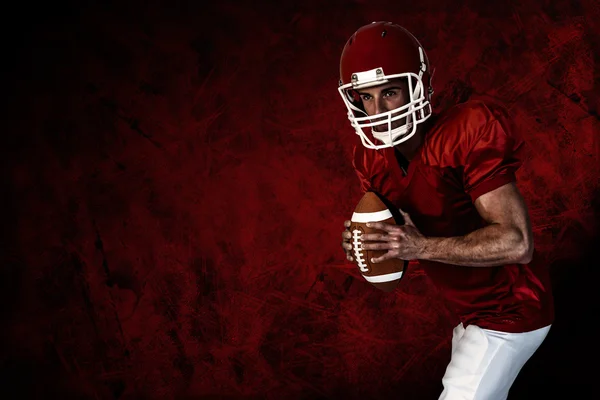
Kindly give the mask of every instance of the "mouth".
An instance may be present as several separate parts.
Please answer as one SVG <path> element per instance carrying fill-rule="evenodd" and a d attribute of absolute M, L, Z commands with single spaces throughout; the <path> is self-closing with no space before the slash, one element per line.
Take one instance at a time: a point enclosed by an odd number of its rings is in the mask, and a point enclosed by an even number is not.
<path fill-rule="evenodd" d="M 388 123 L 386 118 L 386 121 L 382 121 L 374 120 L 371 122 L 380 122 L 382 123 L 372 126 L 372 130 L 376 132 L 388 132 Z M 391 125 L 391 130 L 393 130 L 402 126 L 406 124 L 406 118 L 402 118 L 400 119 L 392 122 Z"/>
<path fill-rule="evenodd" d="M 388 130 L 393 130 L 403 126 L 407 123 L 408 116 L 403 117 L 395 120 L 389 123 L 390 119 L 396 118 L 406 112 L 405 110 L 393 112 L 391 115 L 378 116 L 374 115 L 375 118 L 370 119 L 371 123 L 376 124 L 371 127 L 372 131 L 380 133 L 384 132 L 388 132 Z M 390 127 L 390 129 L 387 128 Z"/>

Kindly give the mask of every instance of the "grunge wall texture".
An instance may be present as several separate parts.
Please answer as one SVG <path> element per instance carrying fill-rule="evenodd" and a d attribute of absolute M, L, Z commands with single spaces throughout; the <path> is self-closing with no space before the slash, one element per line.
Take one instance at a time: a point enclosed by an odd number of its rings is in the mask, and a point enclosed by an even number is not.
<path fill-rule="evenodd" d="M 515 383 L 510 399 L 540 399 L 565 389 L 573 399 L 585 399 L 596 392 L 599 352 L 595 323 L 598 316 L 599 127 L 600 7 L 596 1 L 386 1 L 308 1 L 266 2 L 77 2 L 70 5 L 15 5 L 3 11 L 2 148 L 2 265 L 0 279 L 2 390 L 18 394 L 17 398 L 162 399 L 266 398 L 271 399 L 436 399 L 449 354 L 453 318 L 417 264 L 394 294 L 380 293 L 360 278 L 354 266 L 346 262 L 340 246 L 341 228 L 361 194 L 349 158 L 355 139 L 337 91 L 339 53 L 347 39 L 361 24 L 387 19 L 405 26 L 421 40 L 433 65 L 436 110 L 467 99 L 487 96 L 505 102 L 529 144 L 530 154 L 518 176 L 534 225 L 537 250 L 550 260 L 556 295 L 557 320 L 548 338 Z"/>

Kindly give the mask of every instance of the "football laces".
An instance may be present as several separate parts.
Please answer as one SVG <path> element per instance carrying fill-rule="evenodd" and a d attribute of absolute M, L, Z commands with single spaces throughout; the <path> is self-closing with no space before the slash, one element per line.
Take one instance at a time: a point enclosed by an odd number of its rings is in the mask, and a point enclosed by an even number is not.
<path fill-rule="evenodd" d="M 360 239 L 361 231 L 356 228 L 353 232 L 353 243 L 352 241 L 354 255 L 361 272 L 368 272 L 368 267 L 365 261 L 366 261 L 361 250 L 361 241 Z"/>

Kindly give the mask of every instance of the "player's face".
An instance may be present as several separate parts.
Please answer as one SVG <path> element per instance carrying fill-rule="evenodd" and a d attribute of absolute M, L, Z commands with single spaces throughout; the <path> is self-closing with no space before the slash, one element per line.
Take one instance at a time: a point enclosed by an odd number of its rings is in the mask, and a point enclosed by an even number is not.
<path fill-rule="evenodd" d="M 365 111 L 368 115 L 374 115 L 390 111 L 405 105 L 409 102 L 408 85 L 405 79 L 395 79 L 385 84 L 369 88 L 362 89 L 358 91 L 364 107 Z M 373 126 L 374 131 L 382 132 L 388 130 L 387 117 L 379 119 L 374 119 L 372 122 L 382 121 L 382 124 Z M 392 122 L 391 128 L 394 129 L 406 123 L 406 117 Z M 401 113 L 396 114 L 392 114 L 392 117 Z"/>

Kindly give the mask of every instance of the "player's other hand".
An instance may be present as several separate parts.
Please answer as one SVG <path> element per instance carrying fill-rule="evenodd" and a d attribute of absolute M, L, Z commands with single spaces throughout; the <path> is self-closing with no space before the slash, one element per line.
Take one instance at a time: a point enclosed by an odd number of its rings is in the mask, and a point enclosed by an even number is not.
<path fill-rule="evenodd" d="M 351 221 L 347 219 L 344 223 L 345 230 L 342 233 L 342 247 L 346 253 L 346 257 L 349 261 L 353 261 L 352 253 L 351 252 L 352 248 L 351 241 L 351 233 L 349 229 L 351 225 Z"/>

